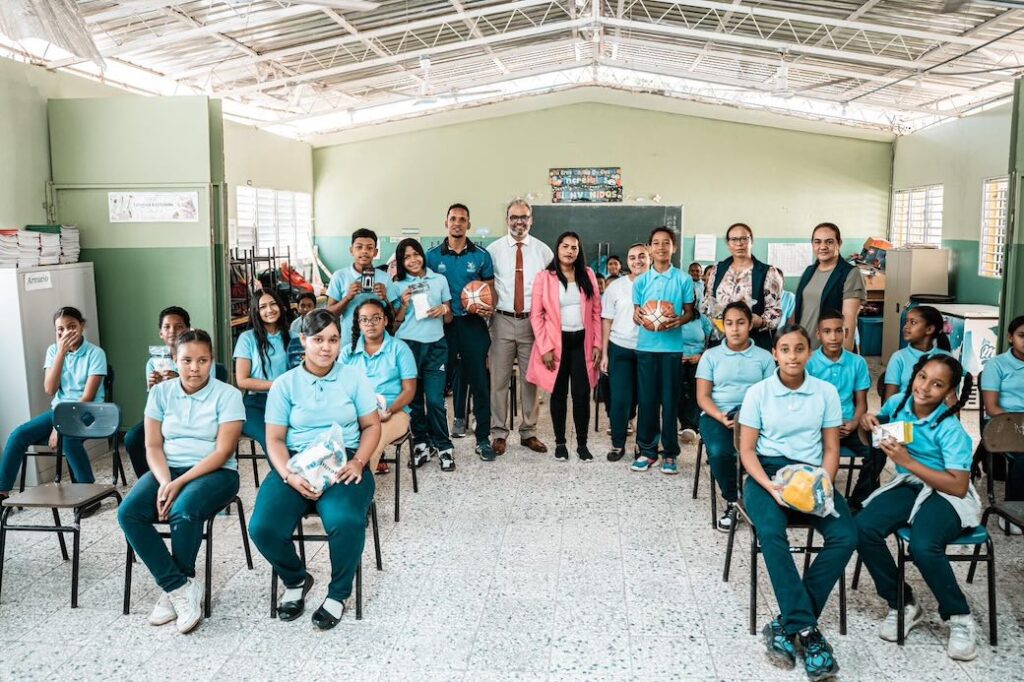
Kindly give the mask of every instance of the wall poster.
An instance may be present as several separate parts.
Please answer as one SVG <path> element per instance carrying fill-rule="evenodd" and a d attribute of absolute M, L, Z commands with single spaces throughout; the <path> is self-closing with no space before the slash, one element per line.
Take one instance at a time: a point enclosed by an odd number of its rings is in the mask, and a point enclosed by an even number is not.
<path fill-rule="evenodd" d="M 623 191 L 621 177 L 621 167 L 580 167 L 578 168 L 553 168 L 549 170 L 549 181 L 552 188 L 552 203 L 614 203 L 623 201 Z"/>
<path fill-rule="evenodd" d="M 199 223 L 199 202 L 198 191 L 167 191 L 165 192 L 108 192 L 109 222 L 114 223 L 163 223 L 170 222 Z"/>

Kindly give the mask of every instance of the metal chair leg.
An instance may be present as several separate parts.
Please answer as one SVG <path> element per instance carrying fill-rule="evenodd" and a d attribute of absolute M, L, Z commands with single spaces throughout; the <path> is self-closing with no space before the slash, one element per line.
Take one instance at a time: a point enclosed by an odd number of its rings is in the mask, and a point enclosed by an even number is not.
<path fill-rule="evenodd" d="M 254 487 L 259 488 L 260 484 L 260 480 L 256 453 L 255 442 L 254 440 L 250 440 L 250 451 L 253 470 L 254 482 Z"/>
<path fill-rule="evenodd" d="M 128 544 L 125 571 L 124 595 L 123 600 L 123 615 L 129 615 L 131 598 L 132 573 L 134 560 L 134 551 L 130 544 Z"/>
<path fill-rule="evenodd" d="M 698 443 L 695 464 L 694 479 L 692 493 L 692 499 L 697 499 L 698 493 L 704 444 L 702 439 L 698 439 Z"/>
<path fill-rule="evenodd" d="M 79 510 L 75 510 L 74 529 L 72 532 L 73 538 L 72 571 L 71 608 L 77 608 L 78 604 L 79 571 L 80 561 L 80 537 Z"/>
<path fill-rule="evenodd" d="M 278 576 L 276 570 L 272 568 L 271 583 L 271 607 L 270 616 L 273 620 L 277 618 L 277 598 L 278 588 L 277 590 Z"/>
<path fill-rule="evenodd" d="M 898 566 L 897 607 L 897 644 L 903 646 L 905 642 L 905 605 L 904 601 L 905 591 L 905 564 L 906 560 L 902 541 L 897 538 Z"/>
<path fill-rule="evenodd" d="M 978 558 L 980 557 L 981 545 L 975 545 L 967 576 L 966 581 L 968 584 L 972 584 L 974 580 Z"/>
<path fill-rule="evenodd" d="M 251 551 L 244 513 L 244 510 L 240 498 L 236 497 L 234 501 L 239 519 L 240 531 L 243 542 L 243 546 L 246 558 L 246 562 L 248 570 L 253 570 L 253 565 Z"/>
<path fill-rule="evenodd" d="M 211 613 L 212 589 L 212 571 L 213 549 L 213 521 L 215 517 L 212 517 L 206 521 L 205 548 L 206 564 L 204 570 L 204 602 L 203 609 L 205 618 L 209 618 Z"/>
<path fill-rule="evenodd" d="M 996 598 L 996 592 L 995 587 L 996 583 L 994 553 L 994 548 L 990 537 L 986 542 L 987 548 L 987 590 L 989 614 L 989 638 L 991 646 L 996 646 L 998 641 L 997 627 Z"/>
<path fill-rule="evenodd" d="M 749 628 L 751 636 L 756 634 L 757 600 L 758 561 L 757 560 L 758 550 L 756 533 L 751 532 L 751 538 L 750 561 L 750 594 L 749 617 Z"/>
<path fill-rule="evenodd" d="M 844 636 L 847 634 L 847 602 L 846 585 L 845 571 L 840 575 L 839 584 L 840 621 L 840 634 Z"/>
<path fill-rule="evenodd" d="M 395 522 L 398 523 L 400 518 L 400 496 L 401 474 L 401 443 L 395 449 L 395 476 L 394 480 L 395 494 L 394 517 Z"/>
<path fill-rule="evenodd" d="M 24 492 L 26 485 L 26 478 L 28 466 L 29 458 L 30 457 L 28 453 L 23 453 L 22 458 L 22 463 L 20 475 L 19 492 Z"/>
<path fill-rule="evenodd" d="M 804 553 L 804 575 L 808 570 L 810 565 L 813 546 L 814 531 L 812 527 L 808 531 L 808 535 Z"/>
<path fill-rule="evenodd" d="M 372 527 L 377 569 L 379 571 L 383 570 L 382 565 L 381 547 L 379 533 L 377 510 L 375 501 L 372 501 L 370 507 L 371 521 Z"/>
<path fill-rule="evenodd" d="M 58 531 L 57 533 L 60 548 L 63 560 L 67 561 L 69 558 L 63 532 Z M 51 509 L 54 521 L 54 525 L 57 527 L 63 526 L 57 509 L 53 508 Z"/>
<path fill-rule="evenodd" d="M 862 566 L 862 560 L 859 553 L 855 566 L 853 577 L 851 584 L 851 589 L 857 590 L 859 586 L 859 582 Z"/>
<path fill-rule="evenodd" d="M 417 469 L 415 466 L 411 466 L 412 479 L 413 485 L 413 492 L 418 494 L 418 484 Z M 413 446 L 412 439 L 408 440 L 409 454 L 409 461 L 411 465 L 414 459 L 413 454 Z"/>
<path fill-rule="evenodd" d="M 362 620 L 362 557 L 360 557 L 360 561 L 356 573 L 356 620 Z"/>
<path fill-rule="evenodd" d="M 12 508 L 4 508 L 0 514 L 0 595 L 2 595 L 3 573 L 3 567 L 5 558 L 7 526 L 7 520 Z"/>

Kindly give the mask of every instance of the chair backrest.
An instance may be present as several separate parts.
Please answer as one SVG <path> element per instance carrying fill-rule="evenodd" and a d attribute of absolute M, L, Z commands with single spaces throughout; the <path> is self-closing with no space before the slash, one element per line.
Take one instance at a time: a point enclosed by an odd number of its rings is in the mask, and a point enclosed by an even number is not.
<path fill-rule="evenodd" d="M 84 402 L 64 402 L 58 404 L 54 409 L 54 428 L 63 437 L 98 439 L 109 438 L 117 431 L 120 425 L 121 412 L 119 407 L 112 403 Z"/>
<path fill-rule="evenodd" d="M 984 398 L 981 389 L 983 372 L 979 372 L 977 379 L 978 393 L 977 397 L 979 416 L 979 423 L 982 429 L 985 427 L 987 419 L 987 414 L 985 409 Z"/>
<path fill-rule="evenodd" d="M 113 366 L 108 363 L 107 367 L 107 371 L 103 381 L 105 397 L 105 401 L 109 403 L 114 403 L 114 387 L 115 375 Z"/>
<path fill-rule="evenodd" d="M 982 436 L 982 443 L 987 451 L 995 454 L 1024 453 L 1024 413 L 1003 413 L 993 417 L 984 428 Z"/>
<path fill-rule="evenodd" d="M 228 382 L 228 373 L 227 369 L 223 364 L 218 362 L 219 363 L 215 363 L 215 378 L 222 382 Z"/>

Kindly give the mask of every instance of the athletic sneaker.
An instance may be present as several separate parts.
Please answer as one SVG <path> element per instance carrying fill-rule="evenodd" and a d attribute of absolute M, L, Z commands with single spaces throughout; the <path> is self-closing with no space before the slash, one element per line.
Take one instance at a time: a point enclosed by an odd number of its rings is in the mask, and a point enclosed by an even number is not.
<path fill-rule="evenodd" d="M 797 639 L 803 656 L 806 676 L 813 682 L 833 678 L 839 673 L 839 665 L 835 660 L 833 651 L 831 646 L 816 627 L 812 627 L 800 632 Z"/>
<path fill-rule="evenodd" d="M 971 661 L 977 657 L 976 638 L 976 624 L 971 614 L 951 616 L 948 622 L 950 630 L 947 649 L 947 653 L 950 658 L 961 661 Z"/>
<path fill-rule="evenodd" d="M 795 668 L 796 658 L 796 649 L 793 636 L 785 634 L 777 617 L 764 626 L 762 633 L 766 648 L 766 652 L 771 662 L 777 666 L 789 670 Z"/>
<path fill-rule="evenodd" d="M 438 453 L 439 465 L 441 470 L 447 472 L 453 471 L 455 468 L 455 464 L 453 456 L 453 449 L 446 449 L 441 451 Z"/>
<path fill-rule="evenodd" d="M 678 467 L 675 459 L 667 458 L 662 460 L 661 471 L 662 473 L 668 475 L 674 475 L 678 474 Z"/>
<path fill-rule="evenodd" d="M 631 471 L 643 472 L 648 471 L 656 462 L 656 460 L 642 455 L 636 458 L 631 466 Z"/>
<path fill-rule="evenodd" d="M 461 438 L 465 437 L 467 430 L 467 419 L 454 418 L 451 433 L 451 437 L 456 438 Z"/>
<path fill-rule="evenodd" d="M 177 629 L 179 633 L 186 634 L 195 629 L 200 623 L 203 617 L 202 603 L 203 599 L 203 591 L 199 582 L 190 578 L 183 586 L 169 593 L 168 598 L 177 616 Z"/>
<path fill-rule="evenodd" d="M 895 609 L 889 609 L 886 617 L 879 629 L 879 637 L 885 641 L 894 642 L 898 642 L 898 611 Z M 923 611 L 920 606 L 915 603 L 905 604 L 904 611 L 904 631 L 905 637 L 915 627 L 923 621 Z"/>
<path fill-rule="evenodd" d="M 148 623 L 153 626 L 161 626 L 177 619 L 177 614 L 166 592 L 161 591 L 160 596 L 147 620 Z"/>
<path fill-rule="evenodd" d="M 412 462 L 415 467 L 419 468 L 428 462 L 435 452 L 425 443 L 415 444 L 413 451 L 413 457 Z"/>
<path fill-rule="evenodd" d="M 736 513 L 736 503 L 727 503 L 724 513 L 718 521 L 717 524 L 717 529 L 722 532 L 728 533 L 734 523 L 738 523 L 738 516 Z"/>
<path fill-rule="evenodd" d="M 1011 535 L 1020 535 L 1024 534 L 1024 530 L 1015 524 L 1010 523 L 1003 517 L 999 517 L 998 524 L 999 528 L 1005 532 L 1009 533 Z"/>
<path fill-rule="evenodd" d="M 624 448 L 616 448 L 612 447 L 608 452 L 606 456 L 608 461 L 612 462 L 616 462 L 621 460 L 624 456 L 625 452 Z"/>
<path fill-rule="evenodd" d="M 554 458 L 559 461 L 568 461 L 569 454 L 566 446 L 563 442 L 563 444 L 556 444 Z"/>
<path fill-rule="evenodd" d="M 584 462 L 591 462 L 594 458 L 592 454 L 589 450 L 586 445 L 584 445 L 577 448 L 577 453 L 580 460 Z"/>
<path fill-rule="evenodd" d="M 475 451 L 479 456 L 482 461 L 488 462 L 492 462 L 496 459 L 496 455 L 489 442 L 481 442 L 476 445 Z"/>

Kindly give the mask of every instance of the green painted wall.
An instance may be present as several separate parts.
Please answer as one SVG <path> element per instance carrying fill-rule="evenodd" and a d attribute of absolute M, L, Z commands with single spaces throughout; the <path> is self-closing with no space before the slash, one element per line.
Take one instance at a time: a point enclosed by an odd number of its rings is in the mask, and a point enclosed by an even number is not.
<path fill-rule="evenodd" d="M 505 233 L 503 211 L 508 199 L 533 193 L 539 202 L 549 201 L 548 168 L 558 166 L 621 165 L 626 198 L 643 197 L 648 204 L 656 193 L 664 204 L 685 206 L 684 234 L 721 233 L 732 221 L 750 222 L 757 236 L 792 241 L 807 239 L 812 225 L 827 219 L 844 228 L 851 251 L 865 236 L 886 234 L 891 164 L 891 144 L 588 102 L 314 149 L 316 238 L 332 268 L 344 264 L 348 236 L 357 227 L 369 227 L 384 235 L 400 235 L 402 228 L 419 228 L 424 242 L 442 236 L 445 208 L 456 200 L 470 205 L 475 230 L 485 229 L 491 237 Z"/>

